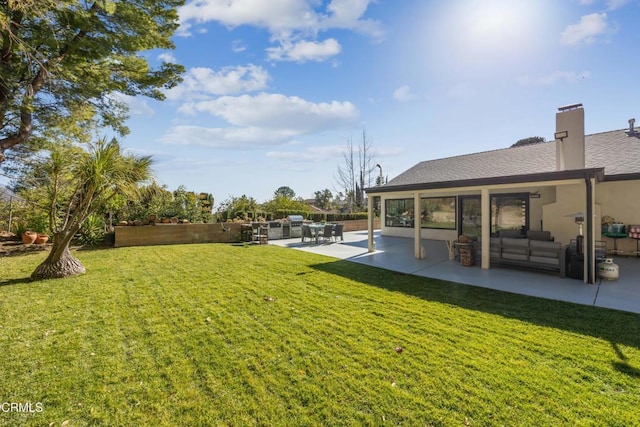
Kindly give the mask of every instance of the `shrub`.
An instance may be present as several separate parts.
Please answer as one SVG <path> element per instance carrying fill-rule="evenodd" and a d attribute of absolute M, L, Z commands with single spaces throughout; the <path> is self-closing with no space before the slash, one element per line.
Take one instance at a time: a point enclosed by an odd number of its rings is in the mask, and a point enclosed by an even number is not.
<path fill-rule="evenodd" d="M 78 244 L 85 245 L 96 246 L 103 242 L 105 234 L 105 222 L 103 216 L 96 214 L 91 214 L 84 222 L 75 240 Z"/>

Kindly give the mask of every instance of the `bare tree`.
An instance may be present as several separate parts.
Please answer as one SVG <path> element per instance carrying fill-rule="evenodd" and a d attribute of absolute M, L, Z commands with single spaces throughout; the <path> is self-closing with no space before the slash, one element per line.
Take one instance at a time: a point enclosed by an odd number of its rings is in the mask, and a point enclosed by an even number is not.
<path fill-rule="evenodd" d="M 343 164 L 338 166 L 337 174 L 335 178 L 338 186 L 342 190 L 344 190 L 348 212 L 353 212 L 355 191 L 355 170 L 353 141 L 350 136 L 347 142 L 345 151 L 343 154 Z"/>
<path fill-rule="evenodd" d="M 339 165 L 335 178 L 340 192 L 343 190 L 346 198 L 348 212 L 352 212 L 357 209 L 360 210 L 366 206 L 366 201 L 364 189 L 371 186 L 372 180 L 371 175 L 375 168 L 376 161 L 374 155 L 373 144 L 367 136 L 366 129 L 362 130 L 362 143 L 357 148 L 357 162 L 356 159 L 356 152 L 351 136 L 347 141 L 346 149 L 343 155 L 343 164 Z"/>
<path fill-rule="evenodd" d="M 358 207 L 362 210 L 367 206 L 364 188 L 372 186 L 372 173 L 375 169 L 376 162 L 374 155 L 373 145 L 371 141 L 367 136 L 366 130 L 363 127 L 362 134 L 362 143 L 358 148 L 360 175 L 360 183 L 358 195 L 359 202 Z"/>

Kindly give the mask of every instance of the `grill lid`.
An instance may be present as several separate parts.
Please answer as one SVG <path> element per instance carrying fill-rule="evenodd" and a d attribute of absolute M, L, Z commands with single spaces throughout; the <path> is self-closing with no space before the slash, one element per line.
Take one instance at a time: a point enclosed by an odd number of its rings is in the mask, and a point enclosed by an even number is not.
<path fill-rule="evenodd" d="M 290 215 L 286 218 L 291 222 L 302 222 L 303 220 L 303 216 L 301 215 Z"/>

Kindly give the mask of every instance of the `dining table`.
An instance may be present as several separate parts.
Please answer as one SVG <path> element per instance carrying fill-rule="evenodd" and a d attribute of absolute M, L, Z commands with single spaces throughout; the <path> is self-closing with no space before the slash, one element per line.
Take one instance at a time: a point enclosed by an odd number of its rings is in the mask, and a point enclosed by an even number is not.
<path fill-rule="evenodd" d="M 325 224 L 323 223 L 312 223 L 308 225 L 311 230 L 315 239 L 316 245 L 319 241 L 320 232 L 324 230 Z"/>

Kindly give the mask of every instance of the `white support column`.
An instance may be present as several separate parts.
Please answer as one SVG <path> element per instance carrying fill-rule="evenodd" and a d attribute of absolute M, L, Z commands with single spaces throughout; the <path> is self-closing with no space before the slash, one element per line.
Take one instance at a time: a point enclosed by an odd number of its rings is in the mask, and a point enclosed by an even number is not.
<path fill-rule="evenodd" d="M 368 201 L 367 205 L 368 209 L 368 248 L 368 252 L 375 252 L 374 233 L 374 223 L 373 200 L 373 195 L 368 195 Z"/>
<path fill-rule="evenodd" d="M 420 208 L 420 193 L 416 192 L 414 195 L 414 255 L 416 259 L 421 259 L 425 258 L 424 250 L 421 243 L 421 231 Z"/>
<path fill-rule="evenodd" d="M 481 229 L 482 245 L 481 250 L 482 254 L 481 259 L 481 269 L 490 269 L 490 248 L 491 226 L 491 217 L 490 196 L 488 188 L 481 188 Z"/>
<path fill-rule="evenodd" d="M 585 238 L 583 248 L 585 249 L 585 253 L 591 261 L 590 264 L 585 256 L 583 279 L 584 283 L 589 284 L 589 277 L 592 278 L 593 283 L 597 283 L 597 269 L 595 257 L 595 247 L 596 223 L 598 223 L 593 216 L 595 213 L 595 185 L 596 183 L 594 178 L 589 178 L 590 184 L 590 198 L 586 196 L 585 207 L 584 236 Z M 587 216 L 590 212 L 592 216 L 591 221 L 587 221 Z M 589 187 L 585 181 L 585 186 L 588 193 Z M 590 247 L 586 244 L 590 241 L 592 243 Z M 591 206 L 589 206 L 589 198 L 591 202 Z"/>

